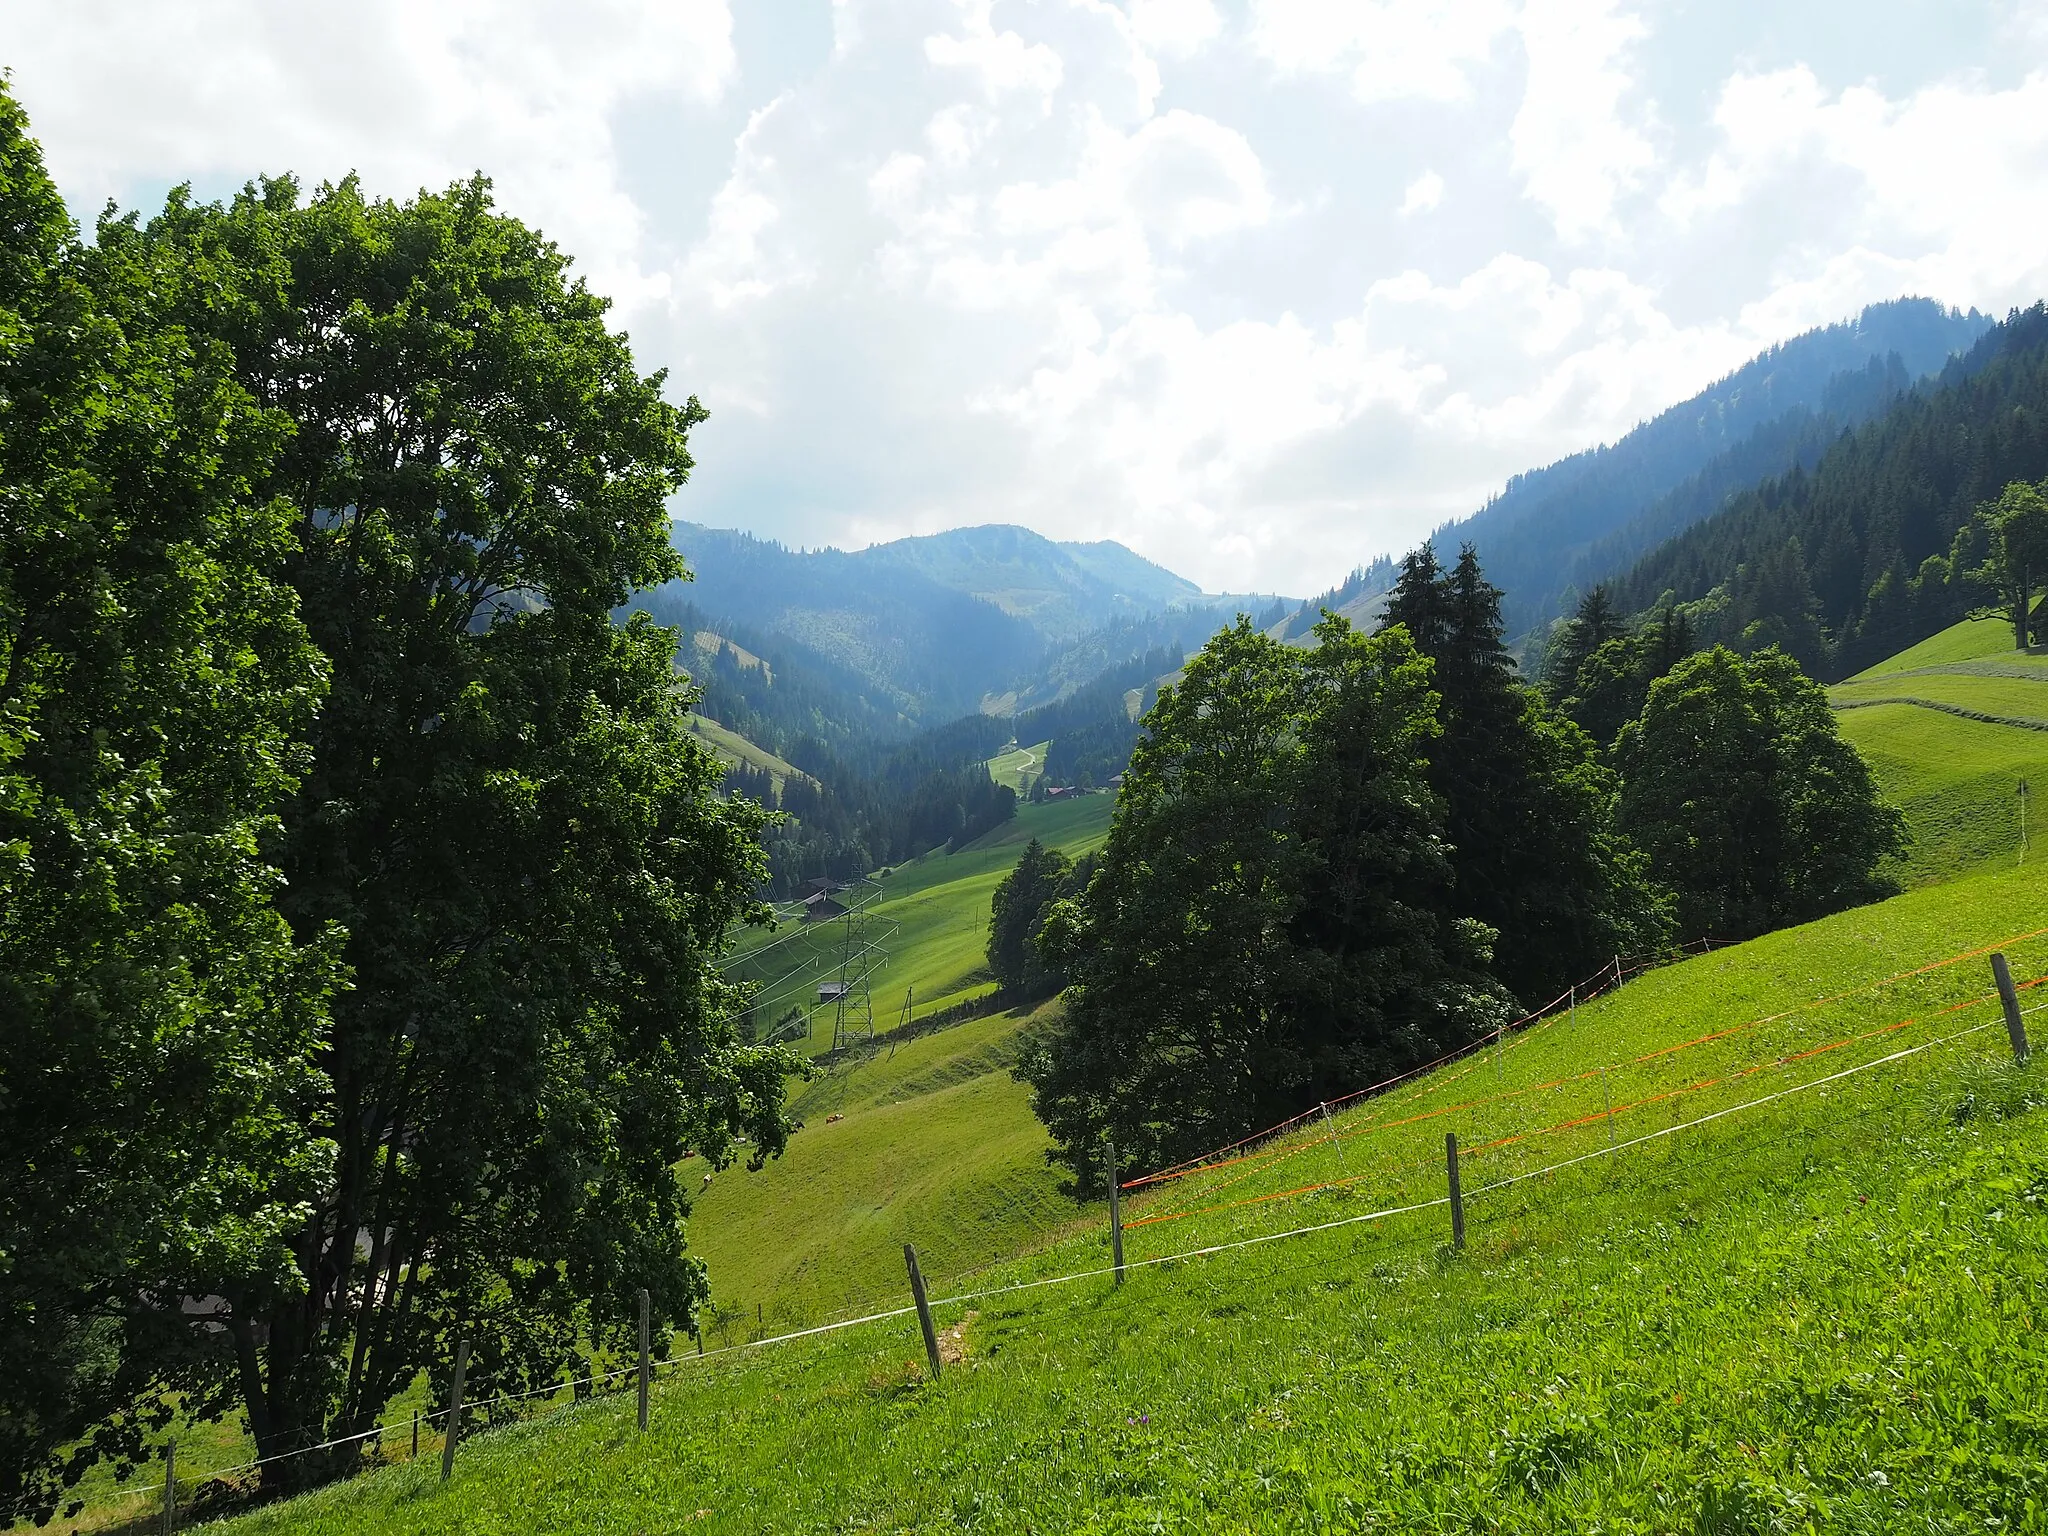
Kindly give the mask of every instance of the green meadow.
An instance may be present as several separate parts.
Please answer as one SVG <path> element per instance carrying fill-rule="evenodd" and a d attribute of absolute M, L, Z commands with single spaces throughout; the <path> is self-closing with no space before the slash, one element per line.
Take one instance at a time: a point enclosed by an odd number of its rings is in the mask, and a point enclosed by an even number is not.
<path fill-rule="evenodd" d="M 1047 1136 L 1030 1111 L 1026 1088 L 1008 1074 L 1024 1019 L 1006 1012 L 908 1041 L 863 1063 L 844 1066 L 793 1092 L 795 1110 L 803 1123 L 784 1156 L 754 1173 L 740 1166 L 717 1173 L 697 1200 L 690 1227 L 691 1247 L 710 1264 L 714 1295 L 711 1338 L 728 1342 L 808 1323 L 901 1291 L 904 1242 L 914 1242 L 934 1280 L 962 1274 L 1041 1240 L 1075 1217 L 1046 1158 Z"/>
<path fill-rule="evenodd" d="M 990 760 L 988 766 L 991 777 L 997 783 L 1010 787 L 1021 796 L 1028 793 L 1033 782 L 1042 775 L 1050 742 L 1043 741 L 1031 746 L 1019 746 Z"/>
<path fill-rule="evenodd" d="M 772 776 L 777 792 L 790 777 L 803 777 L 800 770 L 747 738 L 704 715 L 694 713 L 689 717 L 690 729 L 726 763 L 736 766 L 745 765 L 767 772 Z"/>
<path fill-rule="evenodd" d="M 803 1339 L 680 1358 L 659 1377 L 649 1433 L 636 1432 L 630 1396 L 613 1395 L 474 1437 L 446 1486 L 432 1465 L 402 1465 L 236 1521 L 241 1532 L 749 1531 L 2041 1530 L 2048 1504 L 2039 1408 L 2048 1379 L 2039 1283 L 2048 1249 L 2048 1134 L 2038 1069 L 2012 1064 L 1982 948 L 2002 944 L 2024 985 L 2048 971 L 2047 913 L 2030 874 L 1983 873 L 1655 971 L 1410 1084 L 1140 1194 L 1126 1206 L 1128 1283 L 1113 1283 L 1100 1211 L 1020 1257 L 935 1289 L 949 1367 L 930 1381 L 912 1318 L 898 1314 Z M 1444 1132 L 1458 1134 L 1468 1241 L 1449 1245 Z M 876 1310 L 905 1305 L 900 1284 Z"/>
<path fill-rule="evenodd" d="M 821 1065 L 817 1078 L 792 1087 L 792 1109 L 802 1125 L 784 1156 L 756 1173 L 739 1167 L 715 1173 L 700 1192 L 690 1226 L 691 1245 L 711 1266 L 718 1338 L 808 1321 L 899 1284 L 903 1242 L 917 1243 L 933 1276 L 948 1276 L 990 1262 L 1059 1228 L 1073 1213 L 1043 1155 L 1049 1141 L 1028 1107 L 1027 1090 L 1008 1073 L 1027 1017 L 1009 1011 L 917 1036 L 891 1039 L 904 991 L 915 990 L 917 1016 L 993 989 L 984 954 L 992 892 L 1033 837 L 1076 856 L 1100 844 L 1114 801 L 1106 794 L 1020 807 L 1016 820 L 952 855 L 938 850 L 883 876 L 869 913 L 888 955 L 873 982 L 878 1048 Z M 779 931 L 813 947 L 819 969 L 802 977 L 834 976 L 840 924 L 817 924 L 813 936 L 788 923 Z M 830 1010 L 823 1010 L 810 1039 L 821 1049 L 830 1044 Z"/>
<path fill-rule="evenodd" d="M 1963 621 L 1868 668 L 1850 681 L 1960 663 L 1992 661 L 2038 669 L 2048 675 L 2048 657 L 2038 648 L 2025 654 L 2014 649 L 2012 625 L 1996 617 Z"/>
<path fill-rule="evenodd" d="M 2035 793 L 2048 782 L 2048 731 L 1962 718 L 1927 705 L 1938 704 L 2008 719 L 2048 722 L 2048 654 L 2015 652 L 2008 624 L 1990 619 L 1962 623 L 1829 690 L 1838 707 L 1841 732 L 1863 752 L 1885 796 L 1904 811 L 1914 841 L 1895 871 L 1909 885 L 1949 879 L 1976 868 L 2019 864 L 2022 854 L 2019 784 L 2024 779 Z"/>
<path fill-rule="evenodd" d="M 1094 795 L 1021 807 L 1012 821 L 952 854 L 939 849 L 878 874 L 870 886 L 855 888 L 868 922 L 867 938 L 877 947 L 869 983 L 876 1031 L 887 1032 L 900 1022 L 907 995 L 916 1019 L 994 989 L 984 955 L 992 894 L 1032 838 L 1077 856 L 1104 840 L 1115 801 L 1108 795 Z M 734 950 L 727 974 L 762 984 L 756 1016 L 772 1022 L 793 1006 L 817 1011 L 808 1040 L 814 1051 L 830 1048 L 834 1009 L 817 1007 L 817 984 L 837 979 L 848 930 L 845 920 L 804 924 L 791 905 L 778 910 L 777 926 L 744 934 Z"/>
<path fill-rule="evenodd" d="M 1903 897 L 1656 969 L 1402 1083 L 1181 1170 L 1124 1170 L 1125 1283 L 1111 1277 L 1106 1207 L 1067 1198 L 1011 1066 L 1030 1017 L 994 1014 L 831 1060 L 791 1092 L 802 1128 L 774 1164 L 715 1172 L 697 1197 L 689 1238 L 714 1280 L 704 1358 L 674 1339 L 641 1435 L 629 1394 L 605 1393 L 473 1435 L 446 1486 L 394 1436 L 388 1468 L 230 1522 L 235 1532 L 1472 1531 L 1726 1532 L 2048 1530 L 2048 1351 L 2039 1314 L 2048 1249 L 2048 1124 L 2040 1065 L 2014 1062 L 1987 963 L 1992 947 L 2008 954 L 2035 1039 L 2048 1033 L 2048 906 L 2038 869 L 2018 863 L 2015 783 L 2048 760 L 2048 735 L 1906 704 L 1846 708 L 1840 719 L 1912 826 Z M 1106 796 L 1033 807 L 984 842 L 888 871 L 870 911 L 892 924 L 887 975 L 936 1007 L 988 987 L 981 951 L 991 891 L 1032 835 L 1074 853 L 1100 843 L 1112 803 Z M 2036 686 L 1986 626 L 1961 626 L 1835 691 Z M 904 1283 L 902 1244 L 918 1246 L 948 1364 L 931 1380 Z M 1455 1135 L 1467 1241 L 1451 1244 L 1446 1135 Z M 741 963 L 764 965 L 795 928 L 750 937 Z"/>

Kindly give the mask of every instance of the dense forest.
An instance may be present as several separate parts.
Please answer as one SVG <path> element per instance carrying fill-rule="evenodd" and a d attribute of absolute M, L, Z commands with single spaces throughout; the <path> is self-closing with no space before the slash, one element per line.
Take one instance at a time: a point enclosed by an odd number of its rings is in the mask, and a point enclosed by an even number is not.
<path fill-rule="evenodd" d="M 1820 329 L 1772 347 L 1702 393 L 1661 413 L 1615 442 L 1515 477 L 1483 510 L 1433 536 L 1441 558 L 1448 558 L 1453 541 L 1473 542 L 1504 595 L 1509 633 L 1520 633 L 1567 608 L 1575 593 L 1625 570 L 1629 555 L 1713 509 L 1728 491 L 1791 468 L 1818 433 L 1824 440 L 1884 409 L 1896 387 L 1942 369 L 1952 354 L 1970 347 L 1990 322 L 1981 314 L 1955 312 L 1922 298 L 1869 306 L 1856 321 Z"/>
<path fill-rule="evenodd" d="M 976 713 L 922 732 L 853 671 L 775 634 L 727 620 L 715 621 L 687 600 L 688 585 L 672 585 L 637 595 L 621 612 L 643 611 L 690 638 L 677 657 L 699 692 L 692 708 L 802 770 L 777 790 L 770 773 L 742 765 L 728 767 L 721 787 L 786 814 L 765 832 L 769 858 L 768 895 L 785 898 L 816 877 L 847 879 L 939 846 L 968 842 L 1014 815 L 1015 793 L 991 782 L 983 764 L 1009 738 L 1010 722 Z"/>
<path fill-rule="evenodd" d="M 1751 648 L 1775 643 L 1824 678 L 1850 674 L 1964 617 L 1986 599 L 1972 572 L 1986 558 L 1988 534 L 1975 514 L 2009 483 L 2048 476 L 2048 309 L 2039 304 L 1998 324 L 1938 377 L 1897 400 L 1884 416 L 1840 437 L 1810 470 L 1798 468 L 1738 494 L 1721 510 L 1650 554 L 1614 586 L 1617 607 L 1638 614 L 1673 601 L 1684 605 L 1701 638 Z"/>
<path fill-rule="evenodd" d="M 1185 657 L 1179 646 L 1152 650 L 1109 669 L 1062 700 L 1016 717 L 1015 736 L 1021 744 L 1051 741 L 1041 779 L 1042 784 L 1090 788 L 1104 786 L 1124 770 L 1137 737 L 1139 716 L 1155 701 L 1160 680 L 1179 670 Z"/>

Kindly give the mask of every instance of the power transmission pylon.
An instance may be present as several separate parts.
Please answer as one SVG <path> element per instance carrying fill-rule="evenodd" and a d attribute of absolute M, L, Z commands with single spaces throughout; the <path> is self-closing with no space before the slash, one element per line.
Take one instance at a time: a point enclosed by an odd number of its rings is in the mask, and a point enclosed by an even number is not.
<path fill-rule="evenodd" d="M 838 973 L 832 1050 L 835 1055 L 858 1044 L 871 1044 L 875 1036 L 869 981 L 882 955 L 871 937 L 865 899 L 849 903 L 845 918 Z"/>

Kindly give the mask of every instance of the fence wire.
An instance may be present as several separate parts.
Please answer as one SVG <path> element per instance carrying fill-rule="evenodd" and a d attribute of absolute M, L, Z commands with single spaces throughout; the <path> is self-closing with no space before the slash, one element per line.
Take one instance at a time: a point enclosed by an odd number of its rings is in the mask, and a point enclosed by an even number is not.
<path fill-rule="evenodd" d="M 1492 1179 L 1463 1191 L 1463 1201 L 1483 1203 L 1476 1225 L 1493 1220 L 1482 1208 L 1487 1198 L 1537 1179 L 1610 1158 L 1954 1044 L 2002 1025 L 2001 1016 L 1770 1092 L 1547 1163 Z M 1809 1049 L 1746 1064 L 1707 1079 L 1622 1105 L 1460 1149 L 1461 1157 L 1477 1158 L 1536 1137 L 1585 1127 L 1630 1111 L 1742 1079 L 1997 1001 L 1995 990 Z M 1429 1199 L 1400 1200 L 1368 1211 L 1129 1260 L 1120 1267 L 1124 1273 L 1165 1268 L 1240 1251 L 1383 1222 L 1452 1205 L 1449 1193 Z M 915 1302 L 900 1304 L 650 1363 L 652 1378 L 915 1314 Z M 1697 1046 L 1726 1040 L 1775 1022 L 2046 935 L 2045 927 L 1739 1025 L 1649 1052 L 1616 1065 L 1642 1065 Z M 1382 1169 L 1235 1202 L 1146 1217 L 1125 1224 L 1125 1230 L 1340 1189 L 1441 1164 L 1441 1159 L 1425 1157 Z M 403 1421 L 176 1479 L 180 1485 L 193 1486 L 244 1476 L 296 1457 L 346 1448 L 405 1429 Z M 928 1301 L 932 1311 L 1118 1275 L 1119 1265 L 1101 1264 L 1058 1274 L 945 1294 Z M 462 1402 L 462 1415 L 537 1398 L 593 1390 L 638 1374 L 635 1363 L 541 1387 Z M 1300 1151 L 1329 1147 L 1345 1135 L 1362 1136 L 1592 1078 L 1609 1069 L 1597 1068 L 1540 1085 L 1526 1086 L 1460 1105 L 1307 1142 Z M 1245 1160 L 1237 1158 L 1221 1164 L 1185 1165 L 1124 1185 L 1127 1189 L 1165 1178 L 1212 1171 Z M 1394 1244 L 1387 1252 L 1441 1246 L 1443 1236 L 1420 1233 Z M 120 1497 L 163 1491 L 163 1482 L 118 1488 Z M 1233 1184 L 1296 1153 L 1287 1151 L 1227 1181 Z M 1882 1100 L 1843 1118 L 1858 1122 L 1889 1107 Z M 2048 974 L 2015 984 L 2015 993 L 2025 993 L 2048 984 Z M 1286 1125 L 1299 1129 L 1323 1112 L 1321 1105 Z M 446 1405 L 420 1416 L 428 1426 L 450 1414 Z M 1382 1084 L 1329 1105 L 1333 1107 L 1382 1091 Z M 1709 1158 L 1722 1161 L 1748 1149 L 1732 1147 Z M 2023 1016 L 2048 1010 L 2046 1001 L 2021 1010 Z M 1327 1260 L 1311 1258 L 1289 1268 L 1309 1267 Z M 1259 1135 L 1286 1134 L 1283 1127 Z"/>

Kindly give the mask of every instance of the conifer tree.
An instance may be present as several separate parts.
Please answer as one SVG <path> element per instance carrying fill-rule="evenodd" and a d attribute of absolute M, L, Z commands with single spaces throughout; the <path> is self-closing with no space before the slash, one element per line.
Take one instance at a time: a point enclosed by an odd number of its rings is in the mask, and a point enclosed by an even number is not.
<path fill-rule="evenodd" d="M 1516 667 L 1504 644 L 1500 590 L 1487 581 L 1469 544 L 1449 574 L 1436 569 L 1432 559 L 1409 557 L 1388 612 L 1388 623 L 1420 614 L 1431 640 L 1418 646 L 1433 662 L 1443 734 L 1429 747 L 1430 783 L 1440 798 L 1455 881 L 1454 910 L 1495 930 L 1493 972 L 1527 1004 L 1540 1004 L 1616 952 L 1654 946 L 1664 935 L 1658 904 L 1644 881 L 1642 859 L 1615 831 L 1613 816 L 1618 784 L 1585 734 L 1516 679 Z M 1583 613 L 1586 632 L 1606 634 L 1618 623 L 1602 599 Z"/>
<path fill-rule="evenodd" d="M 1002 989 L 1019 997 L 1032 997 L 1047 990 L 1048 975 L 1039 958 L 1036 939 L 1047 908 L 1059 897 L 1072 870 L 1071 860 L 1057 850 L 1047 850 L 1035 836 L 1012 871 L 998 885 L 992 897 L 987 952 L 990 968 Z"/>

